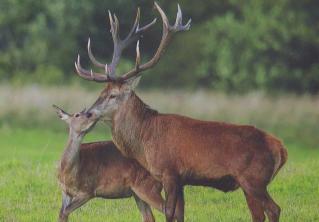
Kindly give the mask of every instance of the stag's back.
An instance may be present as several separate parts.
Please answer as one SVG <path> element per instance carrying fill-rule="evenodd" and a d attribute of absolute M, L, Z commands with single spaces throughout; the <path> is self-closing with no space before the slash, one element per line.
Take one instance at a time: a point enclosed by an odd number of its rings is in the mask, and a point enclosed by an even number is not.
<path fill-rule="evenodd" d="M 193 178 L 198 172 L 198 177 L 213 177 L 218 178 L 224 175 L 234 175 L 238 174 L 248 167 L 253 160 L 267 165 L 272 175 L 283 165 L 287 157 L 287 153 L 281 142 L 276 138 L 253 126 L 230 124 L 221 122 L 203 121 L 197 120 L 182 116 L 167 114 L 158 114 L 152 121 L 151 127 L 147 129 L 145 134 L 154 135 L 144 143 L 145 149 L 150 151 L 145 153 L 146 157 L 151 162 L 155 162 L 160 168 L 160 165 L 169 165 L 173 169 L 178 169 L 178 173 L 186 175 L 190 174 Z M 154 161 L 155 158 L 160 160 Z"/>

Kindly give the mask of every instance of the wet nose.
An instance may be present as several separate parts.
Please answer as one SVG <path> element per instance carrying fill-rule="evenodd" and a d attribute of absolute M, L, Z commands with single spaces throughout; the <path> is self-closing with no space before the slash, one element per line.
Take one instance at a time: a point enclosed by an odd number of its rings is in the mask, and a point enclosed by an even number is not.
<path fill-rule="evenodd" d="M 91 112 L 87 112 L 86 115 L 87 118 L 89 118 L 93 115 L 92 114 Z"/>

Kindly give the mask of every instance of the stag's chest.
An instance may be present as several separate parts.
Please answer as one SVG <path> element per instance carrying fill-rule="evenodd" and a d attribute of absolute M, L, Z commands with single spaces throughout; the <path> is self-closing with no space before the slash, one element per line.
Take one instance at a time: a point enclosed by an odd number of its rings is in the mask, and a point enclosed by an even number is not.
<path fill-rule="evenodd" d="M 131 136 L 131 132 L 128 132 L 126 133 L 121 130 L 117 128 L 114 128 L 112 131 L 112 137 L 113 141 L 117 148 L 121 153 L 122 155 L 126 157 L 133 158 L 136 156 L 136 150 L 133 148 L 136 146 L 132 140 L 130 139 L 132 135 Z"/>
<path fill-rule="evenodd" d="M 128 157 L 129 157 L 131 153 L 129 149 L 125 144 L 125 142 L 118 137 L 113 134 L 112 136 L 113 142 L 116 146 L 119 151 L 120 151 L 123 156 Z"/>

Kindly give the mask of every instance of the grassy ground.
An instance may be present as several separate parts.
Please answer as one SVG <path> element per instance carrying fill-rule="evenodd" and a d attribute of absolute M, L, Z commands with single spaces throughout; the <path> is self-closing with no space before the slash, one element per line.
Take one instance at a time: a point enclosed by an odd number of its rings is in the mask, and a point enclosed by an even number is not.
<path fill-rule="evenodd" d="M 67 137 L 66 126 L 58 120 L 50 105 L 54 104 L 60 105 L 68 111 L 73 112 L 91 104 L 97 96 L 100 89 L 90 90 L 76 86 L 70 87 L 50 87 L 28 86 L 17 88 L 7 85 L 0 85 L 0 222 L 47 222 L 56 221 L 61 201 L 61 196 L 56 177 L 56 166 L 63 150 Z M 311 96 L 281 95 L 271 96 L 256 92 L 244 95 L 226 95 L 214 92 L 204 91 L 191 92 L 187 91 L 152 91 L 138 93 L 148 104 L 162 112 L 178 113 L 202 119 L 217 120 L 246 124 L 251 124 L 273 133 L 284 141 L 289 151 L 289 161 L 273 182 L 269 188 L 272 195 L 282 208 L 282 221 L 301 222 L 319 221 L 319 212 L 318 208 L 319 200 L 319 123 L 319 96 Z M 249 221 L 250 217 L 243 195 L 241 191 L 225 194 L 209 188 L 186 187 L 186 222 L 213 221 Z M 88 203 L 82 208 L 71 215 L 70 221 L 140 221 L 140 216 L 133 199 L 119 200 L 105 200 L 97 199 Z M 110 138 L 105 126 L 98 125 L 87 137 L 87 141 Z M 164 221 L 164 217 L 160 213 L 156 213 L 157 221 Z"/>
<path fill-rule="evenodd" d="M 59 131 L 52 131 L 40 128 L 22 129 L 0 128 L 1 139 L 0 144 L 1 149 L 0 162 L 0 221 L 20 221 L 24 222 L 45 221 L 56 221 L 62 197 L 56 179 L 56 167 L 67 137 L 67 132 L 63 130 Z M 319 151 L 315 149 L 301 149 L 293 144 L 287 144 L 289 151 L 289 160 L 287 164 L 270 186 L 270 192 L 282 208 L 282 221 L 289 221 L 293 222 L 300 221 L 319 221 L 318 205 L 319 201 L 319 177 L 318 173 L 319 165 Z M 225 194 L 209 188 L 186 187 L 186 221 L 228 221 L 249 221 L 249 213 L 243 195 L 241 191 Z M 120 200 L 107 200 L 97 199 L 90 202 L 72 214 L 69 221 L 140 221 L 140 216 L 132 199 Z M 108 138 L 100 133 L 91 133 L 86 140 L 91 141 Z M 164 221 L 162 214 L 156 213 L 157 221 Z"/>

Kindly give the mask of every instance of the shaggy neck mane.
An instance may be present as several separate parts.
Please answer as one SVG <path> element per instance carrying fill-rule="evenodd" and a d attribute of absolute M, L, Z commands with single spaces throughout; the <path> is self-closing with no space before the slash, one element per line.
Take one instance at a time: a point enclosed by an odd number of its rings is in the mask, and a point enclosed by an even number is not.
<path fill-rule="evenodd" d="M 147 105 L 133 92 L 132 92 L 126 102 L 120 106 L 118 110 L 113 117 L 112 122 L 112 132 L 113 140 L 120 149 L 122 153 L 126 156 L 133 157 L 145 163 L 144 152 L 142 144 L 150 130 L 150 123 L 152 120 L 158 113 L 157 111 L 152 109 Z"/>

